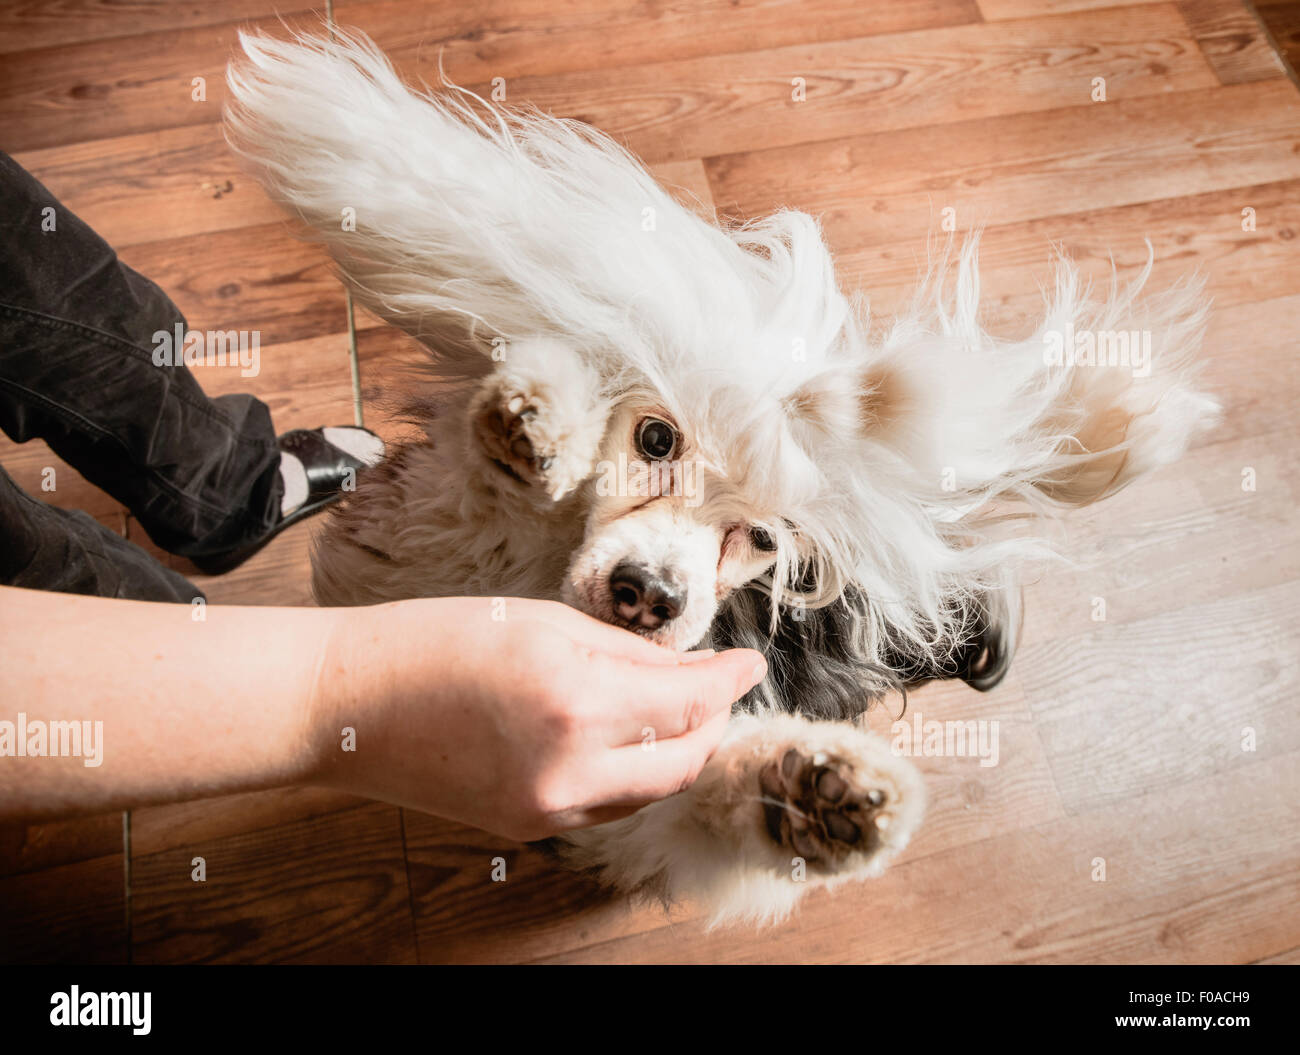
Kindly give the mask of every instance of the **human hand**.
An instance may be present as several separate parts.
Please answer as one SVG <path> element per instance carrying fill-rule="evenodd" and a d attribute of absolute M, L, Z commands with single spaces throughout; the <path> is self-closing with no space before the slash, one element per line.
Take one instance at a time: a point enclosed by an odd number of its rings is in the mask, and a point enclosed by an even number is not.
<path fill-rule="evenodd" d="M 310 706 L 315 762 L 309 780 L 461 821 L 520 841 L 620 818 L 691 785 L 723 736 L 732 703 L 766 675 L 762 654 L 743 648 L 722 653 L 674 653 L 558 603 L 519 599 L 452 598 L 407 601 L 343 611 L 323 650 Z M 355 750 L 342 750 L 343 727 L 355 729 Z"/>

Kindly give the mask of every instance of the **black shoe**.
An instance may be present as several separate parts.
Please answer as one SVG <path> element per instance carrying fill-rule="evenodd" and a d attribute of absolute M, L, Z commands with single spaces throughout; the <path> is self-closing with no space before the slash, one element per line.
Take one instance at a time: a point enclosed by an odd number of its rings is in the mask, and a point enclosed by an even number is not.
<path fill-rule="evenodd" d="M 282 518 L 262 537 L 238 549 L 225 553 L 189 558 L 203 574 L 218 575 L 234 569 L 259 551 L 285 529 L 339 501 L 343 496 L 344 484 L 355 486 L 356 475 L 368 465 L 326 441 L 321 429 L 310 430 L 298 429 L 285 433 L 277 439 L 280 450 L 298 458 L 307 473 L 308 495 L 304 503 Z"/>

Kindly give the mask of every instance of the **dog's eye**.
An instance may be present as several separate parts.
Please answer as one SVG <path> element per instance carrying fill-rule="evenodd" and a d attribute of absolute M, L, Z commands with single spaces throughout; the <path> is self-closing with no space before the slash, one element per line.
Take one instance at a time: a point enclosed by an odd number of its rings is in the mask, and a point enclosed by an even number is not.
<path fill-rule="evenodd" d="M 678 436 L 675 429 L 665 421 L 655 418 L 645 418 L 638 424 L 636 437 L 639 450 L 644 457 L 656 461 L 669 460 L 676 449 Z"/>
<path fill-rule="evenodd" d="M 769 532 L 759 527 L 752 527 L 749 532 L 750 541 L 754 548 L 762 552 L 774 552 L 777 547 L 776 542 Z"/>

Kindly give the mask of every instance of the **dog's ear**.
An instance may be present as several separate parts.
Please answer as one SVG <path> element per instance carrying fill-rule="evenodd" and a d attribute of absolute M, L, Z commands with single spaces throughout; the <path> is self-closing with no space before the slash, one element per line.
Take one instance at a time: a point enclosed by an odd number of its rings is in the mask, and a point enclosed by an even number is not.
<path fill-rule="evenodd" d="M 1012 498 L 1059 506 L 1082 506 L 1113 494 L 1137 475 L 1178 458 L 1195 433 L 1215 422 L 1218 405 L 1194 387 L 1196 352 L 1205 320 L 1198 287 L 1190 284 L 1159 296 L 1138 299 L 1143 274 L 1127 289 L 1112 288 L 1109 299 L 1092 303 L 1081 291 L 1072 265 L 1060 261 L 1056 300 L 1038 331 L 1022 341 L 1001 341 L 986 334 L 974 320 L 976 292 L 962 290 L 962 282 L 973 283 L 973 264 L 964 263 L 956 297 L 973 302 L 925 326 L 913 320 L 890 337 L 855 377 L 858 433 L 864 441 L 885 446 L 905 459 L 924 501 L 971 505 Z M 1096 350 L 1088 356 L 1061 353 L 1062 336 Z"/>
<path fill-rule="evenodd" d="M 808 378 L 781 401 L 788 418 L 797 429 L 810 430 L 841 438 L 859 437 L 880 442 L 887 441 L 894 430 L 904 428 L 919 409 L 918 380 L 909 376 L 899 363 L 884 361 L 862 367 L 836 365 L 822 370 Z"/>
<path fill-rule="evenodd" d="M 915 687 L 930 681 L 959 678 L 981 692 L 989 691 L 1001 683 L 1010 667 L 1016 651 L 1022 626 L 1022 605 L 1020 593 L 1008 584 L 1002 588 L 966 597 L 953 611 L 953 623 L 958 636 L 951 651 L 941 656 L 917 655 L 902 644 L 885 649 L 882 663 L 897 675 L 906 687 Z"/>
<path fill-rule="evenodd" d="M 869 601 L 854 587 L 827 606 L 805 609 L 783 609 L 774 634 L 768 631 L 770 597 L 752 585 L 733 593 L 722 605 L 711 629 L 709 645 L 717 649 L 745 647 L 763 651 L 769 663 L 769 677 L 743 704 L 759 707 L 771 706 L 821 720 L 852 720 L 891 691 L 902 691 L 935 680 L 960 679 L 983 693 L 997 686 L 1009 671 L 1021 631 L 1020 594 L 1008 588 L 969 597 L 953 618 L 961 636 L 950 653 L 941 658 L 916 654 L 901 645 L 885 647 L 875 663 L 857 652 L 854 626 Z"/>
<path fill-rule="evenodd" d="M 919 395 L 915 383 L 909 381 L 903 370 L 896 363 L 880 362 L 858 371 L 853 378 L 857 428 L 865 435 L 879 437 L 888 433 L 891 428 L 903 425 L 910 413 L 914 412 Z"/>
<path fill-rule="evenodd" d="M 887 397 L 888 378 L 868 376 L 865 372 L 837 366 L 821 370 L 803 381 L 780 401 L 787 418 L 798 433 L 820 433 L 826 436 L 843 438 L 873 432 L 879 421 L 877 415 L 886 412 L 883 402 Z"/>
<path fill-rule="evenodd" d="M 489 126 L 478 126 L 468 104 L 452 93 L 446 99 L 420 96 L 407 87 L 372 42 L 341 32 L 337 40 L 302 37 L 287 41 L 240 33 L 244 56 L 231 62 L 228 73 L 231 100 L 225 111 L 226 138 L 270 195 L 327 247 L 358 300 L 377 315 L 415 336 L 443 356 L 473 360 L 490 351 L 493 335 L 530 336 L 536 331 L 536 314 L 520 295 L 517 276 L 507 274 L 510 233 L 518 218 L 509 198 L 528 198 L 528 182 L 510 188 L 513 172 Z"/>
<path fill-rule="evenodd" d="M 373 44 L 361 35 L 339 32 L 334 39 L 277 40 L 240 34 L 245 55 L 230 65 L 226 136 L 268 192 L 323 240 L 360 302 L 387 321 L 408 331 L 442 357 L 483 360 L 494 340 L 581 336 L 588 347 L 620 348 L 645 330 L 670 330 L 676 317 L 726 316 L 711 291 L 726 284 L 731 300 L 749 292 L 739 275 L 746 255 L 739 245 L 674 201 L 624 148 L 592 128 L 533 110 L 509 110 L 446 83 L 437 92 L 413 92 Z"/>

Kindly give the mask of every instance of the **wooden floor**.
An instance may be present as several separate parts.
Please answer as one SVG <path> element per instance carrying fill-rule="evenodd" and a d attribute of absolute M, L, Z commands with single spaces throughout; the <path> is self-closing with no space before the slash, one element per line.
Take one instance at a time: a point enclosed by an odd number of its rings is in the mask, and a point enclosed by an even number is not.
<path fill-rule="evenodd" d="M 834 896 L 811 895 L 799 917 L 772 931 L 705 930 L 692 914 L 625 908 L 517 845 L 446 821 L 321 791 L 273 792 L 132 812 L 99 818 L 0 830 L 0 960 L 25 962 L 944 961 L 1300 962 L 1300 222 L 1300 94 L 1252 14 L 1235 0 L 1110 5 L 1094 0 L 842 0 L 645 3 L 634 0 L 335 0 L 337 22 L 367 30 L 411 77 L 433 77 L 440 58 L 452 79 L 482 89 L 502 76 L 512 101 L 530 100 L 622 136 L 662 177 L 729 215 L 753 216 L 784 203 L 821 214 L 846 284 L 862 286 L 882 313 L 902 302 L 945 215 L 984 229 L 984 284 L 991 320 L 1010 326 L 1037 302 L 1053 240 L 1062 243 L 1092 275 L 1139 267 L 1152 240 L 1157 284 L 1199 268 L 1214 299 L 1207 378 L 1226 406 L 1226 421 L 1181 463 L 1075 521 L 1084 565 L 1047 576 L 1030 589 L 1024 646 L 1007 682 L 987 696 L 954 685 L 929 688 L 909 703 L 926 718 L 998 720 L 1000 764 L 948 757 L 921 758 L 934 801 L 925 829 L 887 877 Z M 195 327 L 262 331 L 262 374 L 201 370 L 210 393 L 249 390 L 270 404 L 278 429 L 352 421 L 354 408 L 345 298 L 318 252 L 298 242 L 232 160 L 219 133 L 223 70 L 240 24 L 278 31 L 319 18 L 306 0 L 0 3 L 0 144 L 172 296 Z M 306 604 L 309 527 L 301 527 L 224 579 L 197 579 L 215 603 Z M 0 463 L 34 495 L 88 512 L 147 547 L 132 518 L 36 443 L 0 446 Z M 366 423 L 389 433 L 381 393 L 413 346 L 361 315 L 356 340 Z M 1295 25 L 1294 5 L 1267 4 L 1281 25 Z M 489 881 L 496 856 L 508 861 L 508 882 Z M 57 467 L 57 491 L 41 493 L 44 467 Z M 207 882 L 191 881 L 193 858 L 207 860 Z"/>

